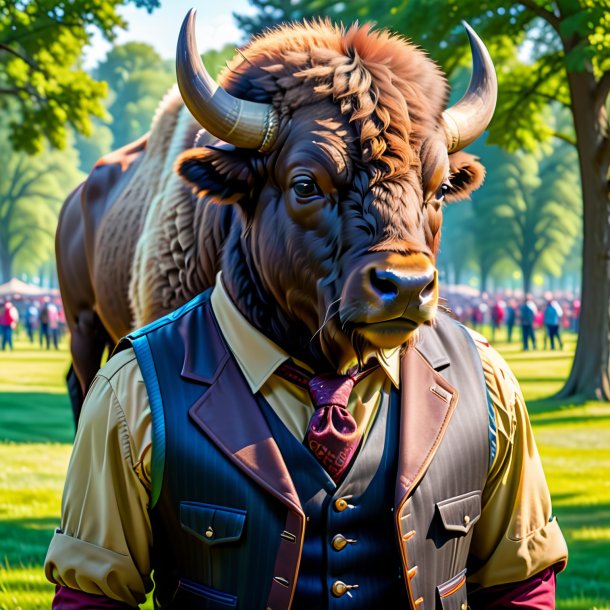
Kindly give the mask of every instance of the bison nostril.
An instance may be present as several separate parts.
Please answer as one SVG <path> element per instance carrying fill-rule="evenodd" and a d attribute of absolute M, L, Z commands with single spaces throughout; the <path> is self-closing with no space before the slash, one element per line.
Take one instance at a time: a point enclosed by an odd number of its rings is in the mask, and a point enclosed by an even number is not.
<path fill-rule="evenodd" d="M 433 279 L 427 284 L 421 292 L 420 295 L 420 299 L 422 300 L 426 300 L 434 294 L 436 287 L 436 283 L 435 279 Z"/>
<path fill-rule="evenodd" d="M 399 291 L 397 284 L 390 280 L 383 277 L 384 272 L 378 273 L 376 269 L 371 269 L 369 276 L 371 285 L 376 292 L 383 298 L 393 298 L 397 296 Z"/>

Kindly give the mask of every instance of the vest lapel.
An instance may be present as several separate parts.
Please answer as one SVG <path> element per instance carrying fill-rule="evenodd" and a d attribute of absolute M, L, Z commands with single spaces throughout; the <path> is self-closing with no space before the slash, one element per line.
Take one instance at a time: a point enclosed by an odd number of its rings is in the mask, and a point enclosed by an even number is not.
<path fill-rule="evenodd" d="M 265 419 L 236 362 L 229 352 L 214 318 L 210 305 L 185 317 L 181 321 L 180 333 L 184 341 L 185 355 L 182 372 L 182 377 L 210 386 L 194 403 L 188 411 L 191 419 L 217 446 L 226 456 L 250 477 L 291 509 L 302 512 L 299 499 L 285 463 Z M 206 340 L 193 340 L 204 336 Z"/>
<path fill-rule="evenodd" d="M 421 328 L 422 340 L 419 346 L 407 350 L 401 361 L 401 404 L 400 445 L 395 502 L 397 507 L 406 499 L 427 469 L 443 437 L 458 400 L 458 391 L 446 381 L 438 371 L 447 367 L 450 363 L 447 355 L 433 328 Z"/>

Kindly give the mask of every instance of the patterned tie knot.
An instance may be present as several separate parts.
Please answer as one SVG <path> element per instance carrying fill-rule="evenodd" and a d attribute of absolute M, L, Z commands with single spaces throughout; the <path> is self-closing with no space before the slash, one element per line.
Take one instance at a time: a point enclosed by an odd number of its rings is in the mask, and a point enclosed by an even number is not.
<path fill-rule="evenodd" d="M 331 405 L 336 405 L 342 407 L 348 406 L 349 397 L 355 383 L 355 379 L 351 376 L 327 373 L 314 376 L 309 380 L 308 385 L 311 398 L 315 407 L 321 407 Z"/>
<path fill-rule="evenodd" d="M 362 435 L 354 418 L 347 408 L 351 391 L 356 383 L 377 368 L 378 364 L 353 375 L 340 375 L 329 373 L 320 374 L 312 377 L 306 371 L 285 362 L 277 371 L 279 375 L 300 386 L 308 388 L 315 411 L 309 422 L 304 442 L 335 482 L 339 482 L 355 454 L 360 443 Z"/>

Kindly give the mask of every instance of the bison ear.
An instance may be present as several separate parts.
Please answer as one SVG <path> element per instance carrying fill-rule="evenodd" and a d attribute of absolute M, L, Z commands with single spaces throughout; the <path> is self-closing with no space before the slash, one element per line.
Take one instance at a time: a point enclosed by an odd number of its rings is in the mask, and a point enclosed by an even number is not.
<path fill-rule="evenodd" d="M 485 175 L 485 169 L 476 156 L 460 151 L 449 155 L 450 173 L 450 190 L 445 194 L 445 199 L 448 203 L 470 198 L 470 194 L 482 185 Z"/>
<path fill-rule="evenodd" d="M 178 157 L 174 168 L 180 176 L 193 186 L 193 192 L 198 196 L 207 195 L 218 203 L 229 204 L 243 202 L 252 196 L 255 184 L 251 161 L 252 151 L 245 152 L 230 145 L 220 145 L 189 149 Z"/>

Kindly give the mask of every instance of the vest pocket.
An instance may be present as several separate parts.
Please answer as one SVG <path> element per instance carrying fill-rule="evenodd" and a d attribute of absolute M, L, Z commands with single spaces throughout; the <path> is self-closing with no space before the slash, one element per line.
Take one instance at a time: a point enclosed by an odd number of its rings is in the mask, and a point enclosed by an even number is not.
<path fill-rule="evenodd" d="M 442 610 L 464 610 L 467 606 L 466 570 L 465 568 L 455 576 L 441 585 L 437 586 L 437 594 L 439 598 Z"/>
<path fill-rule="evenodd" d="M 237 608 L 237 596 L 220 591 L 188 579 L 183 578 L 179 580 L 177 591 L 172 602 L 172 607 L 182 610 L 221 610 L 229 608 Z"/>
<path fill-rule="evenodd" d="M 246 516 L 246 511 L 194 502 L 180 502 L 180 519 L 181 527 L 208 545 L 212 545 L 231 542 L 239 540 L 242 534 Z"/>
<path fill-rule="evenodd" d="M 481 491 L 474 491 L 442 501 L 436 504 L 443 526 L 448 531 L 463 534 L 467 534 L 479 519 L 481 514 Z"/>

